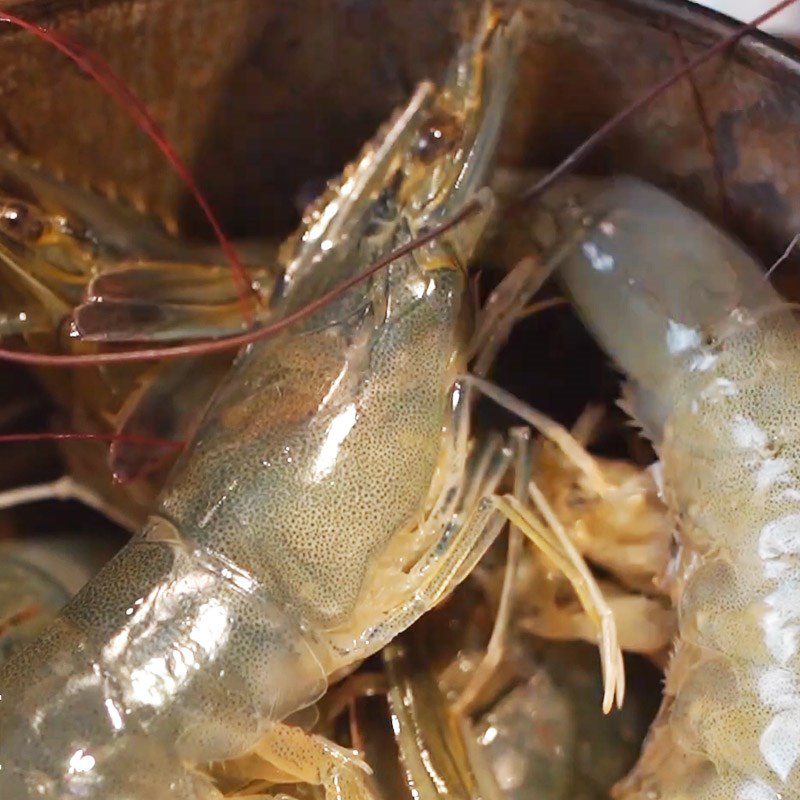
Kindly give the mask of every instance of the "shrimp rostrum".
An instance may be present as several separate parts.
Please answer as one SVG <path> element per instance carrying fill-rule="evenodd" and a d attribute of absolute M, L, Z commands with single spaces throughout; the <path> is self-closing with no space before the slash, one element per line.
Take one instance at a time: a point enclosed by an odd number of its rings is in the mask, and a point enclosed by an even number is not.
<path fill-rule="evenodd" d="M 0 796 L 14 800 L 84 798 L 114 800 L 221 798 L 213 774 L 243 775 L 240 790 L 253 794 L 274 783 L 316 783 L 329 798 L 363 798 L 372 795 L 363 767 L 351 754 L 284 721 L 319 698 L 329 682 L 390 641 L 463 578 L 504 523 L 490 497 L 511 456 L 498 437 L 470 445 L 467 390 L 453 380 L 463 370 L 471 317 L 465 267 L 491 207 L 490 196 L 479 193 L 482 209 L 454 232 L 413 253 L 286 334 L 245 348 L 218 390 L 194 440 L 181 458 L 144 530 L 70 602 L 53 625 L 0 670 Z M 331 281 L 355 274 L 366 264 L 455 211 L 482 189 L 498 136 L 520 38 L 519 22 L 488 9 L 472 42 L 464 45 L 440 91 L 425 86 L 379 138 L 393 137 L 392 158 L 379 160 L 386 180 L 366 205 L 342 202 L 375 163 L 366 151 L 309 216 L 297 246 L 310 258 L 329 251 L 337 254 Z M 344 227 L 336 212 L 358 215 L 358 224 Z"/>

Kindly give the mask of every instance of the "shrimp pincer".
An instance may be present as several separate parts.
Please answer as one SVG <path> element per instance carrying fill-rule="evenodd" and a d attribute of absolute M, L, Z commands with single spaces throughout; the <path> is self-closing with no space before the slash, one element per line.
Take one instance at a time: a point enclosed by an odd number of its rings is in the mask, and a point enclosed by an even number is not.
<path fill-rule="evenodd" d="M 194 441 L 178 463 L 151 518 L 137 537 L 70 603 L 52 627 L 0 670 L 0 794 L 4 798 L 101 798 L 105 800 L 209 800 L 222 796 L 211 776 L 242 774 L 241 790 L 292 782 L 318 784 L 329 798 L 366 798 L 373 795 L 359 760 L 331 743 L 283 721 L 320 697 L 329 682 L 384 645 L 448 592 L 479 558 L 504 522 L 486 497 L 493 492 L 511 457 L 498 436 L 469 454 L 468 392 L 452 383 L 465 364 L 470 314 L 465 267 L 488 215 L 486 209 L 451 235 L 394 263 L 387 273 L 350 292 L 301 327 L 243 350 L 215 396 Z M 326 278 L 344 277 L 457 209 L 485 184 L 511 82 L 520 35 L 518 18 L 507 21 L 490 9 L 472 42 L 463 47 L 442 89 L 419 94 L 397 124 L 405 126 L 385 167 L 384 189 L 355 208 L 343 201 L 353 184 L 346 179 L 308 221 L 298 254 L 313 261 L 313 252 L 335 252 L 335 267 Z M 336 224 L 351 235 L 327 238 L 335 212 L 357 215 L 357 226 Z M 292 296 L 300 303 L 306 289 L 300 272 Z"/>
<path fill-rule="evenodd" d="M 796 404 L 800 389 L 800 331 L 791 307 L 772 289 L 756 262 L 738 245 L 698 215 L 655 188 L 630 178 L 603 184 L 580 184 L 564 216 L 578 242 L 561 264 L 561 276 L 581 316 L 629 380 L 624 402 L 654 441 L 663 469 L 664 493 L 676 522 L 678 546 L 672 589 L 679 616 L 679 633 L 667 675 L 664 703 L 635 770 L 616 790 L 619 797 L 676 799 L 800 798 L 800 653 L 798 649 L 798 554 L 800 443 Z"/>

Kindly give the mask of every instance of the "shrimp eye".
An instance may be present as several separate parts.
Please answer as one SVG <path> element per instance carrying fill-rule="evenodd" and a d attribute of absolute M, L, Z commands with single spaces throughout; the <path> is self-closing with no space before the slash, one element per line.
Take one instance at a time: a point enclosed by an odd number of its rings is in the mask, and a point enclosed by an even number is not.
<path fill-rule="evenodd" d="M 0 211 L 0 229 L 17 240 L 24 241 L 36 241 L 42 236 L 44 225 L 38 213 L 25 203 L 14 202 L 5 204 Z"/>
<path fill-rule="evenodd" d="M 453 142 L 457 141 L 460 133 L 460 127 L 454 116 L 448 114 L 440 113 L 434 115 L 421 130 L 416 145 L 417 153 L 423 163 L 430 164 L 450 149 Z"/>

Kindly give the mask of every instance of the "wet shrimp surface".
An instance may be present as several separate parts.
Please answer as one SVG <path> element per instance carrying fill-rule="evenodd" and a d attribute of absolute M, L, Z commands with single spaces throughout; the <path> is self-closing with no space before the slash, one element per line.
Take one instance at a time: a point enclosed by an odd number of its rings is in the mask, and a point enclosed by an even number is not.
<path fill-rule="evenodd" d="M 124 22 L 113 2 L 97 9 L 76 11 L 75 29 L 117 49 L 119 63 L 135 72 L 158 51 L 185 52 L 186 66 L 167 60 L 174 82 L 139 71 L 138 85 L 149 86 L 162 108 L 188 108 L 182 123 L 166 118 L 234 233 L 281 239 L 297 222 L 296 212 L 318 193 L 391 107 L 405 97 L 416 80 L 440 72 L 460 25 L 449 1 L 409 2 L 403 10 L 373 2 L 341 2 L 334 12 L 307 1 L 268 14 L 257 0 L 230 3 L 147 0 L 140 7 L 155 14 L 174 13 L 176 34 L 190 46 L 161 47 L 136 14 Z M 754 247 L 765 264 L 772 263 L 797 228 L 800 191 L 792 182 L 797 155 L 789 144 L 799 105 L 788 76 L 777 81 L 750 50 L 728 63 L 728 80 L 711 71 L 697 76 L 702 109 L 685 86 L 657 105 L 589 162 L 590 172 L 631 172 L 657 182 Z M 599 666 L 592 645 L 551 644 L 532 636 L 535 654 L 519 655 L 470 712 L 473 770 L 493 773 L 496 786 L 482 800 L 524 800 L 534 788 L 547 800 L 600 800 L 631 768 L 662 694 L 661 671 L 667 653 L 626 658 L 630 702 L 610 718 L 601 716 Z M 527 10 L 535 25 L 522 67 L 523 85 L 503 147 L 503 163 L 549 164 L 680 57 L 679 40 L 690 57 L 716 29 L 657 3 L 545 0 Z M 591 454 L 646 467 L 656 454 L 618 408 L 620 373 L 569 306 L 562 303 L 521 319 L 488 377 L 568 428 L 591 403 L 606 411 L 590 447 Z M 142 183 L 130 189 L 145 205 L 205 237 L 205 224 L 113 117 L 89 100 L 83 139 L 96 142 L 96 165 L 69 149 L 68 138 L 39 132 L 70 116 L 86 86 L 66 70 L 55 85 L 65 100 L 43 102 L 39 84 L 47 62 L 16 44 L 9 49 L 21 66 L 7 72 L 9 124 L 0 135 L 22 138 L 34 153 L 40 144 L 52 161 L 111 184 Z M 95 534 L 108 546 L 84 568 L 91 572 L 128 536 L 77 504 L 53 500 L 12 510 L 0 518 L 0 658 L 37 629 L 39 614 L 54 611 L 78 585 L 52 584 L 36 570 L 20 570 L 2 541 L 36 540 L 55 518 L 77 550 L 83 530 Z M 415 798 L 394 734 L 397 722 L 385 700 L 386 677 L 377 655 L 335 685 L 300 724 L 364 755 L 385 798 Z M 487 645 L 500 591 L 494 578 L 507 554 L 504 537 L 486 556 L 462 590 L 476 597 L 447 623 L 450 671 L 471 670 Z M 320 535 L 311 553 L 301 553 L 275 581 L 302 571 L 306 599 L 328 621 L 342 616 L 337 578 L 346 565 L 334 538 Z M 56 377 L 42 376 L 50 393 L 33 384 L 0 398 L 1 430 L 40 429 L 52 417 L 54 427 L 71 427 L 48 400 Z M 56 448 L 14 445 L 0 471 L 0 484 L 13 486 L 58 476 L 63 468 Z M 745 650 L 723 596 L 698 594 L 686 600 L 711 610 L 713 635 Z M 480 255 L 480 296 L 485 299 L 511 266 L 503 247 L 489 247 Z M 695 695 L 712 698 L 705 709 L 714 742 L 735 738 L 715 716 L 715 689 L 722 703 L 731 674 L 724 669 L 716 686 L 697 685 Z M 474 430 L 505 432 L 520 420 L 488 399 L 478 401 Z M 8 203 L 2 211 L 4 233 L 34 239 L 42 233 L 21 204 Z M 364 504 L 394 506 L 395 493 L 375 497 L 367 484 L 341 511 L 351 528 L 364 523 Z M 219 29 L 226 63 L 193 54 L 190 30 Z M 773 763 L 792 764 L 794 711 L 787 710 L 773 740 Z M 397 484 L 419 479 L 421 464 L 395 465 L 377 455 L 378 468 Z M 768 449 L 794 424 L 782 394 L 776 404 Z M 767 646 L 786 650 L 791 599 L 773 613 L 780 617 Z M 319 799 L 318 791 L 283 782 L 278 775 L 268 792 L 282 797 Z M 790 523 L 766 534 L 764 546 L 783 552 L 795 545 Z M 792 253 L 774 277 L 796 299 L 797 258 Z M 790 693 L 777 672 L 763 675 L 778 706 Z M 421 143 L 433 158 L 445 121 L 425 134 Z M 304 531 L 314 531 L 313 497 L 301 497 Z M 744 518 L 729 505 L 714 510 L 734 531 Z M 747 695 L 740 716 L 761 720 L 763 705 Z M 229 621 L 246 636 L 265 621 L 243 616 Z M 222 457 L 214 480 L 223 492 L 232 468 Z M 199 753 L 213 752 L 215 732 L 195 736 Z M 758 344 L 745 344 L 748 373 L 757 371 Z M 158 769 L 160 754 L 143 752 L 138 770 Z M 41 536 L 47 563 L 61 561 L 60 549 Z M 619 589 L 618 577 L 592 563 L 597 579 Z M 252 462 L 288 456 L 279 449 L 264 456 L 254 440 Z M 755 740 L 741 751 L 741 763 L 758 762 Z M 715 564 L 723 584 L 748 584 Z M 549 281 L 536 299 L 560 296 L 559 285 Z M 251 655 L 255 682 L 264 655 L 254 646 Z M 251 524 L 245 507 L 231 517 L 231 525 Z M 88 460 L 88 473 L 105 467 L 105 454 Z M 560 584 L 555 602 L 567 607 L 573 598 Z M 700 437 L 715 421 L 698 419 L 693 435 Z M 773 799 L 760 783 L 751 785 L 752 797 Z M 587 501 L 582 487 L 572 488 L 574 506 Z M 480 630 L 461 648 L 468 621 Z M 170 91 L 195 98 L 195 102 L 172 102 Z M 709 157 L 708 130 L 722 168 Z M 743 483 L 738 473 L 721 475 L 730 485 Z M 19 404 L 37 409 L 33 416 L 17 415 Z M 125 579 L 111 570 L 108 579 L 117 589 Z M 320 28 L 328 13 L 336 17 L 329 32 Z M 364 55 L 363 41 L 375 42 L 375 55 Z M 438 425 L 430 424 L 422 433 L 432 441 Z M 387 428 L 403 415 L 390 409 Z M 186 776 L 187 792 L 203 792 Z M 441 681 L 444 701 L 452 674 Z M 15 106 L 30 106 L 33 120 Z M 779 441 L 775 459 L 787 456 Z M 688 459 L 682 474 L 694 475 Z M 661 14 L 654 25 L 650 6 Z"/>

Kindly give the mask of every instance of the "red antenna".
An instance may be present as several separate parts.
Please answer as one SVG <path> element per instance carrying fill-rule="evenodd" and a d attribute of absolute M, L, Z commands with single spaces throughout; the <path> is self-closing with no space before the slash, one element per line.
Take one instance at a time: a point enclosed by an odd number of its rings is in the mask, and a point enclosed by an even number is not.
<path fill-rule="evenodd" d="M 479 205 L 477 201 L 471 200 L 451 218 L 398 248 L 371 265 L 360 274 L 351 278 L 291 315 L 253 331 L 214 340 L 199 341 L 191 344 L 90 355 L 60 355 L 29 353 L 0 348 L 0 359 L 29 365 L 55 367 L 75 367 L 188 357 L 235 349 L 272 336 L 312 314 L 354 286 L 364 281 L 391 263 L 441 235 L 477 212 Z M 783 0 L 749 23 L 742 26 L 697 57 L 682 66 L 648 92 L 613 117 L 566 159 L 527 192 L 521 202 L 529 202 L 560 177 L 571 170 L 623 122 L 650 103 L 660 94 L 703 63 L 732 46 L 770 19 L 799 0 Z M 0 19 L 5 14 L 0 10 Z"/>
<path fill-rule="evenodd" d="M 25 30 L 52 46 L 64 55 L 89 76 L 130 115 L 135 124 L 155 143 L 173 169 L 187 187 L 207 219 L 230 266 L 245 313 L 249 318 L 251 314 L 247 301 L 248 294 L 255 295 L 251 282 L 232 244 L 225 234 L 216 216 L 186 165 L 171 145 L 168 139 L 143 102 L 102 57 L 67 37 L 0 9 L 0 22 L 7 22 Z"/>

